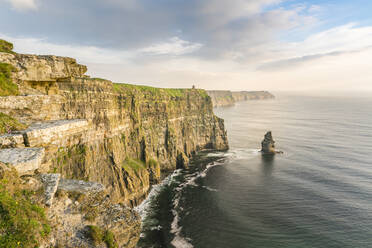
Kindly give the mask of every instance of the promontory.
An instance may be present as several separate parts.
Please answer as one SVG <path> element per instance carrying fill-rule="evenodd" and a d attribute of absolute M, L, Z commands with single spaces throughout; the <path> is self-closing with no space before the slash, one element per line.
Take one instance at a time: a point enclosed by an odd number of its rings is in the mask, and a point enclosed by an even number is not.
<path fill-rule="evenodd" d="M 0 231 L 0 247 L 135 247 L 140 235 L 141 220 L 133 208 L 145 198 L 152 184 L 156 184 L 166 175 L 175 169 L 188 167 L 189 158 L 195 153 L 204 149 L 225 150 L 229 147 L 223 120 L 214 115 L 212 101 L 205 90 L 197 89 L 165 89 L 117 83 L 85 75 L 87 67 L 77 63 L 75 59 L 50 55 L 46 56 L 19 54 L 12 51 L 12 44 L 0 40 Z"/>

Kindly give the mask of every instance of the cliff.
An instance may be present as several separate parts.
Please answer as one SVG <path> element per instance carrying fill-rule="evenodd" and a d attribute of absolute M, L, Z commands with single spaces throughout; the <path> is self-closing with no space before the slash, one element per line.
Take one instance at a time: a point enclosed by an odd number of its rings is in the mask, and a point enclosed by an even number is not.
<path fill-rule="evenodd" d="M 235 104 L 236 102 L 252 100 L 260 100 L 271 99 L 276 98 L 272 94 L 266 91 L 235 91 L 237 92 L 231 91 L 207 91 L 207 93 L 211 98 L 213 103 L 213 107 L 228 106 L 236 105 Z"/>
<path fill-rule="evenodd" d="M 166 174 L 177 168 L 187 167 L 189 157 L 199 150 L 206 149 L 224 150 L 228 148 L 226 133 L 223 120 L 214 115 L 211 99 L 204 90 L 194 89 L 164 89 L 124 84 L 116 84 L 104 79 L 91 78 L 85 75 L 87 68 L 71 58 L 52 56 L 25 55 L 7 51 L 0 53 L 0 63 L 8 68 L 4 85 L 12 86 L 13 91 L 5 91 L 0 98 L 0 112 L 18 125 L 10 126 L 9 122 L 0 123 L 7 132 L 0 136 L 0 161 L 15 169 L 21 180 L 31 179 L 36 182 L 33 190 L 40 193 L 37 203 L 44 207 L 51 226 L 50 234 L 37 241 L 47 247 L 54 245 L 65 247 L 95 247 L 104 244 L 110 247 L 105 238 L 108 234 L 112 241 L 122 247 L 134 247 L 139 237 L 140 227 L 140 219 L 131 207 L 140 203 L 146 196 L 151 184 L 159 182 Z M 97 241 L 92 233 L 98 232 L 102 234 Z M 91 188 L 92 184 L 100 186 Z"/>

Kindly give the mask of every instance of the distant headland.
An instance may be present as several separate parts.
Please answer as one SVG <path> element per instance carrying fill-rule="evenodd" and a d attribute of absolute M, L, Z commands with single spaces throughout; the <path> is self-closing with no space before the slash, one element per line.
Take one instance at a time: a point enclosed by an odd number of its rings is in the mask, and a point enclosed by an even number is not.
<path fill-rule="evenodd" d="M 217 90 L 213 90 L 211 91 L 207 91 L 207 93 L 211 98 L 212 99 L 213 107 L 229 106 L 233 106 L 236 102 L 252 100 L 259 100 L 272 99 L 276 97 L 268 91 L 239 91 Z"/>

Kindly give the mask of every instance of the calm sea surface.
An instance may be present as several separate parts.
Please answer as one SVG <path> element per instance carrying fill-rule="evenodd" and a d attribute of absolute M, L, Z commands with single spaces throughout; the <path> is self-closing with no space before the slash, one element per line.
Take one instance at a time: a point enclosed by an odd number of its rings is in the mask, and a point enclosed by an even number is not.
<path fill-rule="evenodd" d="M 372 97 L 357 98 L 293 96 L 279 95 L 276 100 L 243 102 L 233 107 L 215 109 L 215 113 L 225 120 L 231 150 L 224 153 L 201 154 L 195 158 L 190 169 L 173 173 L 161 185 L 155 186 L 147 200 L 139 208 L 144 220 L 143 233 L 138 247 L 215 248 L 273 248 L 277 247 L 300 248 L 365 248 L 372 247 Z M 278 149 L 285 153 L 272 159 L 263 159 L 258 151 L 263 136 L 268 129 L 272 131 Z"/>

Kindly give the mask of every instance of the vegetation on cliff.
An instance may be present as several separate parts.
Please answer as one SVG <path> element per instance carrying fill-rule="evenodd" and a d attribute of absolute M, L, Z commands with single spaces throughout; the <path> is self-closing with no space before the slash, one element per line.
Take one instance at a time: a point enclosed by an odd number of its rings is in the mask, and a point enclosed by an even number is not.
<path fill-rule="evenodd" d="M 12 51 L 13 49 L 13 44 L 4 40 L 0 39 L 0 52 L 13 53 Z"/>
<path fill-rule="evenodd" d="M 127 170 L 132 170 L 137 171 L 142 169 L 146 169 L 146 164 L 139 160 L 136 160 L 127 158 L 124 162 L 123 164 L 123 168 Z"/>
<path fill-rule="evenodd" d="M 68 247 L 82 247 L 78 244 L 91 246 L 94 240 L 109 247 L 135 247 L 140 235 L 140 216 L 128 206 L 136 206 L 144 199 L 152 185 L 158 183 L 165 173 L 187 166 L 188 158 L 202 149 L 227 149 L 228 145 L 223 120 L 213 114 L 212 103 L 206 91 L 194 88 L 184 89 L 165 89 L 146 86 L 123 84 L 114 84 L 108 80 L 85 77 L 86 67 L 78 64 L 74 59 L 55 56 L 44 56 L 0 53 L 0 62 L 5 63 L 3 77 L 8 84 L 13 79 L 18 85 L 20 94 L 7 90 L 3 95 L 19 95 L 0 97 L 0 105 L 4 113 L 11 113 L 12 117 L 0 114 L 0 126 L 6 132 L 24 128 L 16 120 L 29 124 L 31 128 L 15 142 L 9 149 L 23 152 L 27 149 L 39 150 L 38 158 L 33 160 L 33 165 L 27 178 L 35 183 L 45 184 L 52 196 L 57 191 L 56 197 L 45 199 L 51 202 L 47 215 L 52 227 L 47 241 L 41 238 L 48 233 L 48 224 L 44 222 L 42 210 L 33 205 L 33 201 L 24 204 L 22 199 L 29 200 L 20 188 L 17 195 L 5 190 L 1 194 L 4 207 L 17 207 L 15 202 L 22 202 L 24 213 L 15 216 L 21 218 L 27 216 L 31 223 L 15 226 L 21 230 L 9 234 L 22 233 L 23 228 L 28 228 L 27 237 L 28 243 L 23 243 L 20 237 L 5 236 L 7 228 L 0 226 L 0 238 L 9 237 L 17 243 L 2 242 L 9 247 L 27 247 L 37 247 L 38 245 Z M 40 173 L 59 173 L 59 181 L 40 181 Z M 90 238 L 86 235 L 88 225 L 97 226 L 90 229 Z M 3 142 L 16 138 L 6 136 Z M 98 185 L 105 189 L 96 193 Z M 12 65 L 17 69 L 12 73 L 12 68 L 8 64 Z M 32 187 L 19 183 L 19 187 Z M 29 147 L 23 148 L 26 140 Z M 63 218 L 62 224 L 56 216 Z M 7 151 L 3 151 L 4 157 L 8 155 Z M 53 84 L 53 91 L 49 88 Z"/>
<path fill-rule="evenodd" d="M 14 131 L 25 129 L 27 126 L 21 123 L 15 119 L 10 116 L 0 112 L 0 134 L 2 134 Z"/>
<path fill-rule="evenodd" d="M 155 96 L 163 96 L 165 95 L 171 97 L 181 97 L 185 95 L 185 92 L 189 91 L 194 90 L 198 91 L 203 97 L 207 97 L 208 96 L 205 90 L 199 89 L 191 89 L 163 88 L 158 88 L 149 86 L 137 85 L 121 83 L 114 83 L 114 88 L 117 92 L 128 91 L 128 90 L 135 94 L 138 93 L 151 93 Z"/>
<path fill-rule="evenodd" d="M 104 242 L 108 248 L 116 248 L 118 247 L 116 242 L 114 238 L 114 236 L 112 232 L 108 230 L 104 230 L 98 226 L 90 225 L 88 227 L 87 225 L 88 233 L 89 237 L 90 237 L 95 245 L 98 245 Z"/>
<path fill-rule="evenodd" d="M 0 63 L 0 96 L 18 95 L 19 93 L 17 84 L 13 83 L 11 77 L 12 73 L 15 69 L 12 65 L 5 63 Z"/>
<path fill-rule="evenodd" d="M 257 100 L 272 99 L 276 97 L 269 92 L 267 91 L 241 91 L 213 90 L 211 91 L 207 91 L 207 94 L 211 97 L 212 101 L 214 107 L 223 106 L 230 106 L 235 105 L 236 102 L 252 100 Z"/>
<path fill-rule="evenodd" d="M 29 248 L 38 247 L 41 240 L 48 236 L 51 230 L 45 215 L 43 208 L 33 203 L 33 199 L 37 193 L 33 191 L 21 189 L 21 182 L 15 171 L 10 169 L 6 165 L 2 164 L 0 166 L 0 236 L 0 248 L 11 248 L 20 247 Z"/>

